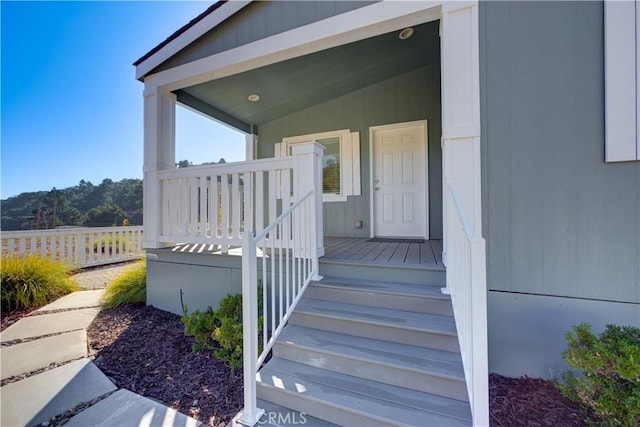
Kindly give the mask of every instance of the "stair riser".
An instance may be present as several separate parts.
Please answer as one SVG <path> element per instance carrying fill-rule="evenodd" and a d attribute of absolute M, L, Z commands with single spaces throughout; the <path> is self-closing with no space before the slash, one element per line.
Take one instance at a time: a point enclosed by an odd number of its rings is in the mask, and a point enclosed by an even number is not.
<path fill-rule="evenodd" d="M 257 386 L 257 394 L 258 398 L 316 417 L 338 425 L 349 426 L 398 426 L 390 420 L 386 422 L 368 415 L 366 411 L 356 411 L 349 408 L 339 407 L 334 406 L 324 401 L 313 399 L 307 396 L 296 393 L 291 393 L 258 383 Z"/>
<path fill-rule="evenodd" d="M 305 312 L 295 311 L 290 319 L 289 323 L 327 331 L 338 331 L 342 334 L 357 336 L 422 347 L 454 352 L 459 352 L 459 348 L 458 341 L 456 336 L 445 335 L 427 331 L 399 328 L 344 319 L 323 316 Z"/>
<path fill-rule="evenodd" d="M 321 275 L 326 276 L 357 280 L 387 281 L 411 284 L 430 285 L 442 284 L 444 286 L 446 276 L 444 271 L 406 268 L 394 268 L 391 266 L 377 266 L 365 265 L 345 264 L 326 262 L 320 261 L 319 269 Z"/>
<path fill-rule="evenodd" d="M 386 308 L 413 312 L 442 315 L 453 316 L 453 311 L 451 302 L 447 300 L 442 300 L 418 296 L 396 295 L 386 293 L 366 292 L 358 290 L 344 289 L 329 287 L 324 287 L 320 285 L 313 285 L 308 287 L 305 293 L 305 297 L 310 298 L 344 303 L 348 303 L 364 305 L 381 308 Z"/>
<path fill-rule="evenodd" d="M 398 366 L 389 366 L 367 360 L 346 357 L 339 354 L 319 351 L 315 349 L 277 342 L 274 347 L 274 356 L 304 364 L 366 379 L 451 398 L 459 400 L 468 401 L 466 386 L 464 381 L 435 376 L 428 373 L 411 370 Z"/>

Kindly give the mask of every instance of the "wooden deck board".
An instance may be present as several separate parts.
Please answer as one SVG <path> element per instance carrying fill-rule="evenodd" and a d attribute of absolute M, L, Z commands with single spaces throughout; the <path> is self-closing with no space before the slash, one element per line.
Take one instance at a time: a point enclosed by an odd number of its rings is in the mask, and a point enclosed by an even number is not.
<path fill-rule="evenodd" d="M 445 270 L 441 259 L 442 245 L 442 240 L 428 240 L 422 243 L 369 242 L 367 238 L 337 237 L 325 237 L 325 259 L 380 265 L 402 265 L 432 269 Z"/>

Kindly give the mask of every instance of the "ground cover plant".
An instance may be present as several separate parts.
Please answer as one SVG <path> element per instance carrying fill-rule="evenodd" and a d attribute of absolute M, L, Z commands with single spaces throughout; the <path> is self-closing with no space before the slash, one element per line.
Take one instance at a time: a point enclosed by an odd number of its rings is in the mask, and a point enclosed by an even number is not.
<path fill-rule="evenodd" d="M 570 366 L 579 370 L 578 375 L 569 370 L 564 376 L 564 382 L 559 386 L 565 396 L 593 411 L 596 417 L 591 417 L 590 422 L 594 425 L 619 426 L 640 426 L 640 328 L 628 326 L 607 325 L 605 331 L 596 337 L 592 332 L 589 323 L 582 323 L 566 334 L 568 349 L 563 352 L 563 357 Z"/>
<path fill-rule="evenodd" d="M 49 302 L 76 290 L 77 286 L 70 280 L 70 268 L 63 264 L 35 255 L 25 256 L 3 255 L 2 260 L 2 265 L 0 269 L 1 285 L 1 302 L 2 310 L 16 310 L 45 305 Z"/>
<path fill-rule="evenodd" d="M 142 260 L 135 263 L 132 268 L 124 272 L 111 283 L 107 287 L 105 292 L 104 301 L 105 306 L 110 307 L 115 307 L 130 303 L 146 303 L 146 260 Z"/>

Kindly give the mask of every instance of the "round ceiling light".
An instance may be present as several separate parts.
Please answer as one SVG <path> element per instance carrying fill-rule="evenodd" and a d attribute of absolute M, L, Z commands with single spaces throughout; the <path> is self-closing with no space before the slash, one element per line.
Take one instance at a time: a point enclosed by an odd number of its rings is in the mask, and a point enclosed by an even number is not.
<path fill-rule="evenodd" d="M 256 102 L 260 100 L 260 96 L 256 94 L 250 94 L 247 99 L 252 102 Z"/>
<path fill-rule="evenodd" d="M 411 27 L 407 28 L 406 28 L 400 31 L 399 35 L 399 39 L 404 40 L 408 39 L 409 38 L 413 35 L 414 31 L 415 30 Z"/>

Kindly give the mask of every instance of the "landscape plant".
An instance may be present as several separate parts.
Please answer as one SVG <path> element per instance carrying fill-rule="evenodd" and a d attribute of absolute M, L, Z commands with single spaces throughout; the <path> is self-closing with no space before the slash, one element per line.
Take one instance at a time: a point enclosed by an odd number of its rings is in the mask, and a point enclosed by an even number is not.
<path fill-rule="evenodd" d="M 569 365 L 580 370 L 577 374 L 569 370 L 563 376 L 563 381 L 559 386 L 565 396 L 591 410 L 599 418 L 588 420 L 594 425 L 619 426 L 640 426 L 640 327 L 607 325 L 605 331 L 596 337 L 592 332 L 590 324 L 582 323 L 566 334 L 568 348 L 562 354 Z"/>
<path fill-rule="evenodd" d="M 135 265 L 125 271 L 111 282 L 106 289 L 103 301 L 105 306 L 110 307 L 115 307 L 131 303 L 146 303 L 146 260 L 142 260 L 135 263 Z"/>
<path fill-rule="evenodd" d="M 185 335 L 194 337 L 195 343 L 191 346 L 194 352 L 200 351 L 204 349 L 213 350 L 216 357 L 226 362 L 234 372 L 243 366 L 243 327 L 242 294 L 228 294 L 219 302 L 219 307 L 216 311 L 210 306 L 204 311 L 196 310 L 189 314 L 187 306 L 183 304 L 183 312 L 182 321 L 185 326 Z M 262 346 L 263 309 L 259 303 L 258 316 L 258 322 L 259 352 Z M 262 301 L 262 285 L 258 284 L 258 301 Z"/>
<path fill-rule="evenodd" d="M 77 290 L 77 286 L 70 279 L 71 270 L 68 266 L 37 255 L 23 256 L 3 255 L 0 271 L 1 281 L 1 306 L 3 310 L 22 309 L 41 306 L 60 297 Z"/>
<path fill-rule="evenodd" d="M 120 250 L 120 237 L 116 236 L 114 240 L 110 235 L 107 240 L 104 236 L 99 239 L 94 239 L 93 244 L 93 249 L 95 253 L 106 253 L 110 255 L 113 253 L 114 241 L 115 243 L 115 253 L 118 254 Z M 122 250 L 126 253 L 126 247 L 127 243 L 126 239 L 122 239 Z"/>

